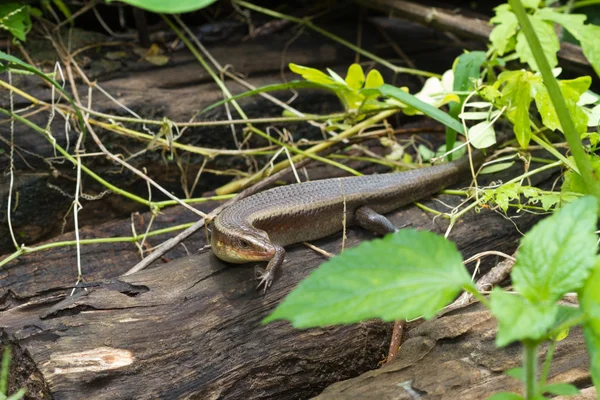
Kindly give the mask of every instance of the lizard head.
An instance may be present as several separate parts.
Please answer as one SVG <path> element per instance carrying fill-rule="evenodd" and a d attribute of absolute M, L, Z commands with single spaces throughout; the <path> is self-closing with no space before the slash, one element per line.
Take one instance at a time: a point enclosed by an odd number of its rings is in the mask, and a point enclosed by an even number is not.
<path fill-rule="evenodd" d="M 245 263 L 255 261 L 268 261 L 275 256 L 276 248 L 270 241 L 267 233 L 263 230 L 238 227 L 235 231 L 231 231 L 226 233 L 216 229 L 213 229 L 211 240 L 212 249 L 215 255 L 222 260 L 231 263 Z"/>

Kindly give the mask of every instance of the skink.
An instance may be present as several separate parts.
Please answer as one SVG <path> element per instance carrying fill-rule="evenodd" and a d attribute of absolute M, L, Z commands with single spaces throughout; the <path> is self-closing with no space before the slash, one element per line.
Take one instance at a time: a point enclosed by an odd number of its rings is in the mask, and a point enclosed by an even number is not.
<path fill-rule="evenodd" d="M 356 177 L 336 178 L 312 181 L 273 188 L 242 199 L 221 212 L 212 223 L 211 247 L 215 255 L 222 260 L 231 263 L 243 263 L 261 261 L 268 261 L 267 269 L 259 277 L 259 289 L 262 285 L 266 291 L 273 282 L 275 271 L 283 263 L 285 255 L 284 246 L 325 237 L 342 230 L 344 225 L 357 225 L 381 235 L 397 231 L 393 224 L 382 214 L 431 195 L 456 182 L 469 170 L 469 160 L 466 156 L 452 162 L 409 171 Z M 484 156 L 480 151 L 474 151 L 472 160 L 476 167 L 483 162 Z"/>

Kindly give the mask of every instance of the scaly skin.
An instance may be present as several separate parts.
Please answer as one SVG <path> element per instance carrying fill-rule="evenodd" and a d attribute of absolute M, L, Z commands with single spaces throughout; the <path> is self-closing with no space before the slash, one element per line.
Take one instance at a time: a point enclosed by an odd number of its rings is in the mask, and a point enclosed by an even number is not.
<path fill-rule="evenodd" d="M 278 187 L 244 198 L 223 211 L 213 220 L 211 243 L 214 254 L 225 262 L 244 263 L 256 261 L 268 261 L 267 270 L 261 275 L 258 287 L 263 286 L 265 291 L 272 284 L 275 270 L 282 264 L 285 255 L 284 246 L 325 237 L 342 230 L 345 221 L 346 225 L 357 225 L 381 234 L 396 231 L 393 226 L 382 214 L 429 196 L 458 181 L 470 169 L 467 156 L 455 161 L 435 166 L 402 172 L 367 176 L 326 179 Z M 481 152 L 475 150 L 473 162 L 477 167 L 485 158 Z"/>

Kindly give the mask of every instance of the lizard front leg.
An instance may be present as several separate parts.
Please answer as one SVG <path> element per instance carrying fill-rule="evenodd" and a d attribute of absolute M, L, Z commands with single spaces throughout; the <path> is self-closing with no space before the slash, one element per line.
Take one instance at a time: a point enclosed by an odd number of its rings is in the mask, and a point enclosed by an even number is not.
<path fill-rule="evenodd" d="M 256 277 L 259 279 L 259 284 L 256 286 L 258 291 L 263 285 L 263 295 L 273 282 L 275 275 L 276 270 L 281 266 L 284 260 L 285 256 L 285 251 L 283 247 L 279 245 L 274 245 L 275 249 L 275 254 L 272 259 L 268 263 L 267 268 Z"/>

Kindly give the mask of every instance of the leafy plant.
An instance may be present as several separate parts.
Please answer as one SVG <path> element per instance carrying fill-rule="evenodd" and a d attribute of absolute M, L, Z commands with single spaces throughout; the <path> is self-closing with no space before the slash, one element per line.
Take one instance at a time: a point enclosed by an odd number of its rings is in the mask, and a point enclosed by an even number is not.
<path fill-rule="evenodd" d="M 489 308 L 498 321 L 497 345 L 502 347 L 516 341 L 522 341 L 529 359 L 525 359 L 523 369 L 527 384 L 527 398 L 539 398 L 544 393 L 576 393 L 570 385 L 546 385 L 546 376 L 536 377 L 537 349 L 543 342 L 556 340 L 559 334 L 578 324 L 583 323 L 588 341 L 588 349 L 592 355 L 599 351 L 598 343 L 600 336 L 600 303 L 598 298 L 600 279 L 600 258 L 596 255 L 598 238 L 595 233 L 598 203 L 593 197 L 588 196 L 575 201 L 539 223 L 522 239 L 516 263 L 511 275 L 516 294 L 496 288 L 487 299 L 479 293 L 462 262 L 461 254 L 449 240 L 430 232 L 407 229 L 380 239 L 363 243 L 326 262 L 297 286 L 264 322 L 286 319 L 298 328 L 357 322 L 365 319 L 378 318 L 388 321 L 420 317 L 431 318 L 442 308 L 450 303 L 462 289 L 475 295 Z M 565 293 L 578 291 L 582 300 L 581 308 L 573 308 L 558 305 L 558 301 Z M 593 368 L 600 368 L 600 360 L 594 359 Z M 595 382 L 600 376 L 593 371 Z"/>
<path fill-rule="evenodd" d="M 30 16 L 32 9 L 29 5 L 17 2 L 8 3 L 0 4 L 0 28 L 8 31 L 16 40 L 25 41 L 27 33 L 31 30 L 32 25 Z"/>
<path fill-rule="evenodd" d="M 597 39 L 600 35 L 600 27 L 590 24 L 585 24 L 587 17 L 581 14 L 567 14 L 559 11 L 555 8 L 546 7 L 540 8 L 542 2 L 538 0 L 525 0 L 521 2 L 527 10 L 532 26 L 540 41 L 543 52 L 549 62 L 551 69 L 558 65 L 557 53 L 560 48 L 559 39 L 552 23 L 557 23 L 570 32 L 572 36 L 578 40 L 585 55 L 597 73 L 600 75 L 600 44 Z M 533 71 L 540 71 L 524 32 L 519 27 L 519 21 L 513 10 L 509 4 L 504 4 L 495 8 L 496 15 L 489 21 L 497 25 L 490 35 L 490 50 L 501 56 L 507 61 L 518 58 L 522 62 L 528 64 Z"/>

